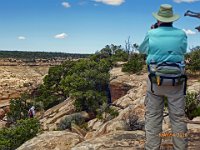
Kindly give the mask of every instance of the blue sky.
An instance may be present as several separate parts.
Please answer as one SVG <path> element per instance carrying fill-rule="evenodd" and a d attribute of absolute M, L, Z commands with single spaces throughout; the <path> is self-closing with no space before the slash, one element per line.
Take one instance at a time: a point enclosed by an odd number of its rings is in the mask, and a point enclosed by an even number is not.
<path fill-rule="evenodd" d="M 155 20 L 152 16 L 152 12 L 156 12 L 159 8 L 160 4 L 167 3 L 173 5 L 175 14 L 176 13 L 182 17 L 178 21 L 174 23 L 174 26 L 188 31 L 188 36 L 189 48 L 200 45 L 200 34 L 194 28 L 200 25 L 200 19 L 192 18 L 183 16 L 186 10 L 192 10 L 200 13 L 200 0 L 0 0 L 0 50 L 43 51 L 62 52 L 73 53 L 93 53 L 101 49 L 106 45 L 113 44 L 124 46 L 129 35 L 131 38 L 131 42 L 140 44 L 144 38 L 146 33 Z"/>

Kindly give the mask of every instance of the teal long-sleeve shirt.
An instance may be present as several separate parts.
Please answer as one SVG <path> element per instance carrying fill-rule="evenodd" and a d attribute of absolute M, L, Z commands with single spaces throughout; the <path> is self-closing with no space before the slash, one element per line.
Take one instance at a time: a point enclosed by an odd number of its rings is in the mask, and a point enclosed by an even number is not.
<path fill-rule="evenodd" d="M 143 42 L 139 47 L 139 52 L 142 53 L 147 54 L 147 58 L 146 63 L 149 64 L 153 61 L 157 63 L 164 62 L 179 62 L 184 61 L 184 54 L 186 53 L 187 47 L 187 37 L 184 31 L 183 30 L 172 27 L 167 27 L 163 26 L 155 29 L 149 30 Z"/>

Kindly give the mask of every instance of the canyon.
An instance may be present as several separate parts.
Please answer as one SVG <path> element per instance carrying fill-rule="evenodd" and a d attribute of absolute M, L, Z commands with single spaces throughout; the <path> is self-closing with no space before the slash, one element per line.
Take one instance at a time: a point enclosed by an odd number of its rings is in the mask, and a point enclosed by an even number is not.
<path fill-rule="evenodd" d="M 144 102 L 146 87 L 147 72 L 138 75 L 134 74 L 128 74 L 121 71 L 121 66 L 116 66 L 110 72 L 111 78 L 110 87 L 112 99 L 111 107 L 118 111 L 119 115 L 117 117 L 109 119 L 105 117 L 101 120 L 94 118 L 90 118 L 90 115 L 86 112 L 78 112 L 81 116 L 87 120 L 87 124 L 88 130 L 83 129 L 73 123 L 71 130 L 58 131 L 57 124 L 67 116 L 77 114 L 73 105 L 74 100 L 70 98 L 67 99 L 63 102 L 51 108 L 44 112 L 37 113 L 37 117 L 40 121 L 43 132 L 39 133 L 35 138 L 29 140 L 19 147 L 17 150 L 27 150 L 31 149 L 40 150 L 91 150 L 89 149 L 98 150 L 126 150 L 143 149 L 145 141 L 144 122 L 144 117 L 145 111 Z M 49 64 L 43 64 L 37 65 L 23 62 L 16 65 L 16 62 L 9 64 L 4 61 L 4 65 L 0 65 L 0 104 L 1 110 L 7 111 L 10 99 L 19 97 L 22 92 L 28 92 L 32 90 L 42 83 L 42 80 L 48 72 L 49 67 L 53 65 L 53 63 Z M 189 150 L 194 150 L 199 148 L 200 134 L 200 126 L 192 123 L 188 123 Z M 200 84 L 199 79 L 191 78 L 188 82 L 188 91 L 193 92 L 200 92 Z M 163 141 L 160 149 L 172 149 L 172 142 L 170 137 L 163 137 Z M 163 122 L 163 132 L 170 132 L 171 128 L 169 118 L 167 115 Z M 130 129 L 129 122 L 132 115 L 137 117 L 136 121 L 137 127 L 134 131 Z M 200 117 L 196 117 L 192 121 L 200 121 Z"/>

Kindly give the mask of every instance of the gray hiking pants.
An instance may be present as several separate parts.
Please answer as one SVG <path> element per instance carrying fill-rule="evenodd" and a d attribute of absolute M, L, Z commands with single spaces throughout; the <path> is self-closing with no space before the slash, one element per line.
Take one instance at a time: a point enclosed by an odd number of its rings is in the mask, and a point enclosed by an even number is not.
<path fill-rule="evenodd" d="M 162 132 L 163 111 L 164 109 L 164 101 L 163 96 L 166 96 L 168 99 L 168 108 L 170 121 L 172 128 L 172 134 L 167 136 L 171 136 L 173 143 L 173 149 L 176 150 L 186 150 L 187 148 L 187 137 L 185 137 L 181 136 L 187 132 L 187 128 L 186 123 L 183 122 L 179 119 L 185 117 L 185 111 L 184 113 L 185 105 L 185 100 L 183 92 L 184 87 L 183 85 L 173 86 L 158 86 L 154 83 L 152 83 L 153 85 L 153 89 L 154 93 L 152 93 L 151 88 L 151 84 L 149 80 L 148 79 L 147 86 L 147 92 L 145 100 L 146 111 L 145 114 L 145 125 L 146 137 L 145 150 L 159 150 L 163 133 Z"/>

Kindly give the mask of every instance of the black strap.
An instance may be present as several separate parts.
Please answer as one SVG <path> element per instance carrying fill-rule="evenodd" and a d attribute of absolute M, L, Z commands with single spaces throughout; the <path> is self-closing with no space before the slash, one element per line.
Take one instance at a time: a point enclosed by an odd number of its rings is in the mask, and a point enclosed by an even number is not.
<path fill-rule="evenodd" d="M 163 79 L 172 79 L 172 85 L 175 86 L 175 79 L 179 79 L 180 81 L 181 78 L 185 79 L 184 86 L 184 92 L 183 90 L 184 95 L 186 95 L 187 85 L 187 75 L 182 75 L 179 77 L 166 77 L 160 76 L 161 82 L 160 80 L 160 85 L 162 85 Z M 148 76 L 151 83 L 151 89 L 152 93 L 154 93 L 153 86 L 152 77 L 156 77 L 156 75 L 154 73 L 150 73 Z"/>
<path fill-rule="evenodd" d="M 173 78 L 172 81 L 172 85 L 175 86 L 175 78 Z"/>
<path fill-rule="evenodd" d="M 148 75 L 151 85 L 151 89 L 152 93 L 154 93 L 153 88 L 152 77 L 156 75 L 151 73 Z"/>
<path fill-rule="evenodd" d="M 163 78 L 161 77 L 160 77 L 160 84 L 161 86 L 163 82 Z"/>
<path fill-rule="evenodd" d="M 177 68 L 181 67 L 176 63 L 181 63 L 179 62 L 173 63 L 165 62 L 161 62 L 163 63 L 159 63 L 157 64 L 158 68 L 160 66 L 170 66 L 179 67 Z"/>
<path fill-rule="evenodd" d="M 182 79 L 183 77 L 185 79 L 184 86 L 184 95 L 186 95 L 187 87 L 187 78 L 188 80 L 187 75 L 182 75 Z"/>

